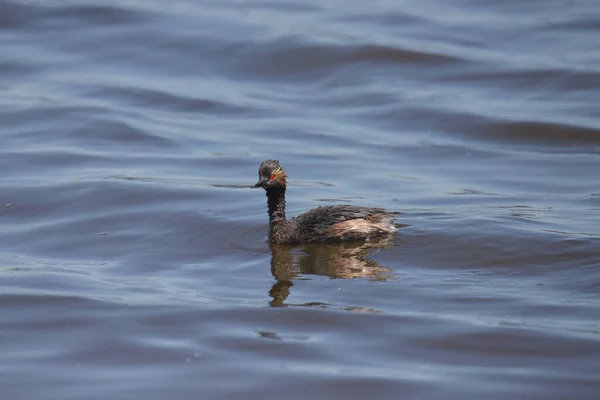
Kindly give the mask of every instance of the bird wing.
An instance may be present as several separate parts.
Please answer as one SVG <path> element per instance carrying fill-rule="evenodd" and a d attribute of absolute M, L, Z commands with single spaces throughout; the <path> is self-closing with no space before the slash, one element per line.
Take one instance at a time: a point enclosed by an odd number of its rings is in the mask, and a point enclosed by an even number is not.
<path fill-rule="evenodd" d="M 325 238 L 331 234 L 329 230 L 333 225 L 349 220 L 360 219 L 367 220 L 376 215 L 386 213 L 385 209 L 366 207 L 360 207 L 352 205 L 335 205 L 331 206 L 323 206 L 313 209 L 294 218 L 297 228 L 302 236 L 315 238 Z"/>

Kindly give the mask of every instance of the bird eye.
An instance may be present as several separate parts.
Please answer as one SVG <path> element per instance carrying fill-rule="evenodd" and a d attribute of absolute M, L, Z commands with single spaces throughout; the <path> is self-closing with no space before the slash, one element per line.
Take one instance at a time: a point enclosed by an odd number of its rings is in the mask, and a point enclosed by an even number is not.
<path fill-rule="evenodd" d="M 272 172 L 270 175 L 270 180 L 272 180 L 276 177 L 275 176 Z"/>

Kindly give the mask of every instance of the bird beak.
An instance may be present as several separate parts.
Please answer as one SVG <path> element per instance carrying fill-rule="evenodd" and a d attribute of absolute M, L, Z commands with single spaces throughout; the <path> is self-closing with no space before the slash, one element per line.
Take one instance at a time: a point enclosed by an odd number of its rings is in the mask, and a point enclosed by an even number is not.
<path fill-rule="evenodd" d="M 261 180 L 258 181 L 255 185 L 251 186 L 251 188 L 255 188 L 264 187 L 264 185 L 265 181 L 261 179 Z"/>

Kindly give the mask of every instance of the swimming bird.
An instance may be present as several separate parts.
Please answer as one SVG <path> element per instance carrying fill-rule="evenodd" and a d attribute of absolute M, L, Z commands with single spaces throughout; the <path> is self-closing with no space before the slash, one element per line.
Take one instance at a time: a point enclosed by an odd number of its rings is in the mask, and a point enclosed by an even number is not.
<path fill-rule="evenodd" d="M 360 240 L 366 240 L 391 234 L 395 232 L 396 228 L 393 224 L 393 215 L 381 208 L 363 207 L 351 205 L 342 205 L 320 206 L 290 219 L 286 219 L 286 201 L 285 196 L 287 184 L 286 182 L 287 176 L 282 166 L 278 160 L 264 160 L 258 170 L 259 179 L 254 188 L 262 187 L 266 190 L 269 220 L 269 229 L 268 240 L 272 243 L 321 243 Z"/>

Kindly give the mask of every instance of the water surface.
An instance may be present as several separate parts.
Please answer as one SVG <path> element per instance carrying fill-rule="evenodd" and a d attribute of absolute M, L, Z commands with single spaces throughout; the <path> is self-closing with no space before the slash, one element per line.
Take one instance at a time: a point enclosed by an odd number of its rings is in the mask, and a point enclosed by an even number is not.
<path fill-rule="evenodd" d="M 5 0 L 0 15 L 0 197 L 0 351 L 0 394 L 10 399 L 203 398 L 481 398 L 594 399 L 600 389 L 600 185 L 600 54 L 597 49 L 600 8 L 592 1 L 471 2 L 411 1 L 399 2 L 231 1 L 74 1 L 48 2 Z M 288 215 L 326 204 L 372 205 L 399 212 L 397 234 L 384 243 L 271 247 L 266 241 L 267 221 L 264 192 L 250 189 L 262 159 L 281 159 L 289 176 Z"/>

